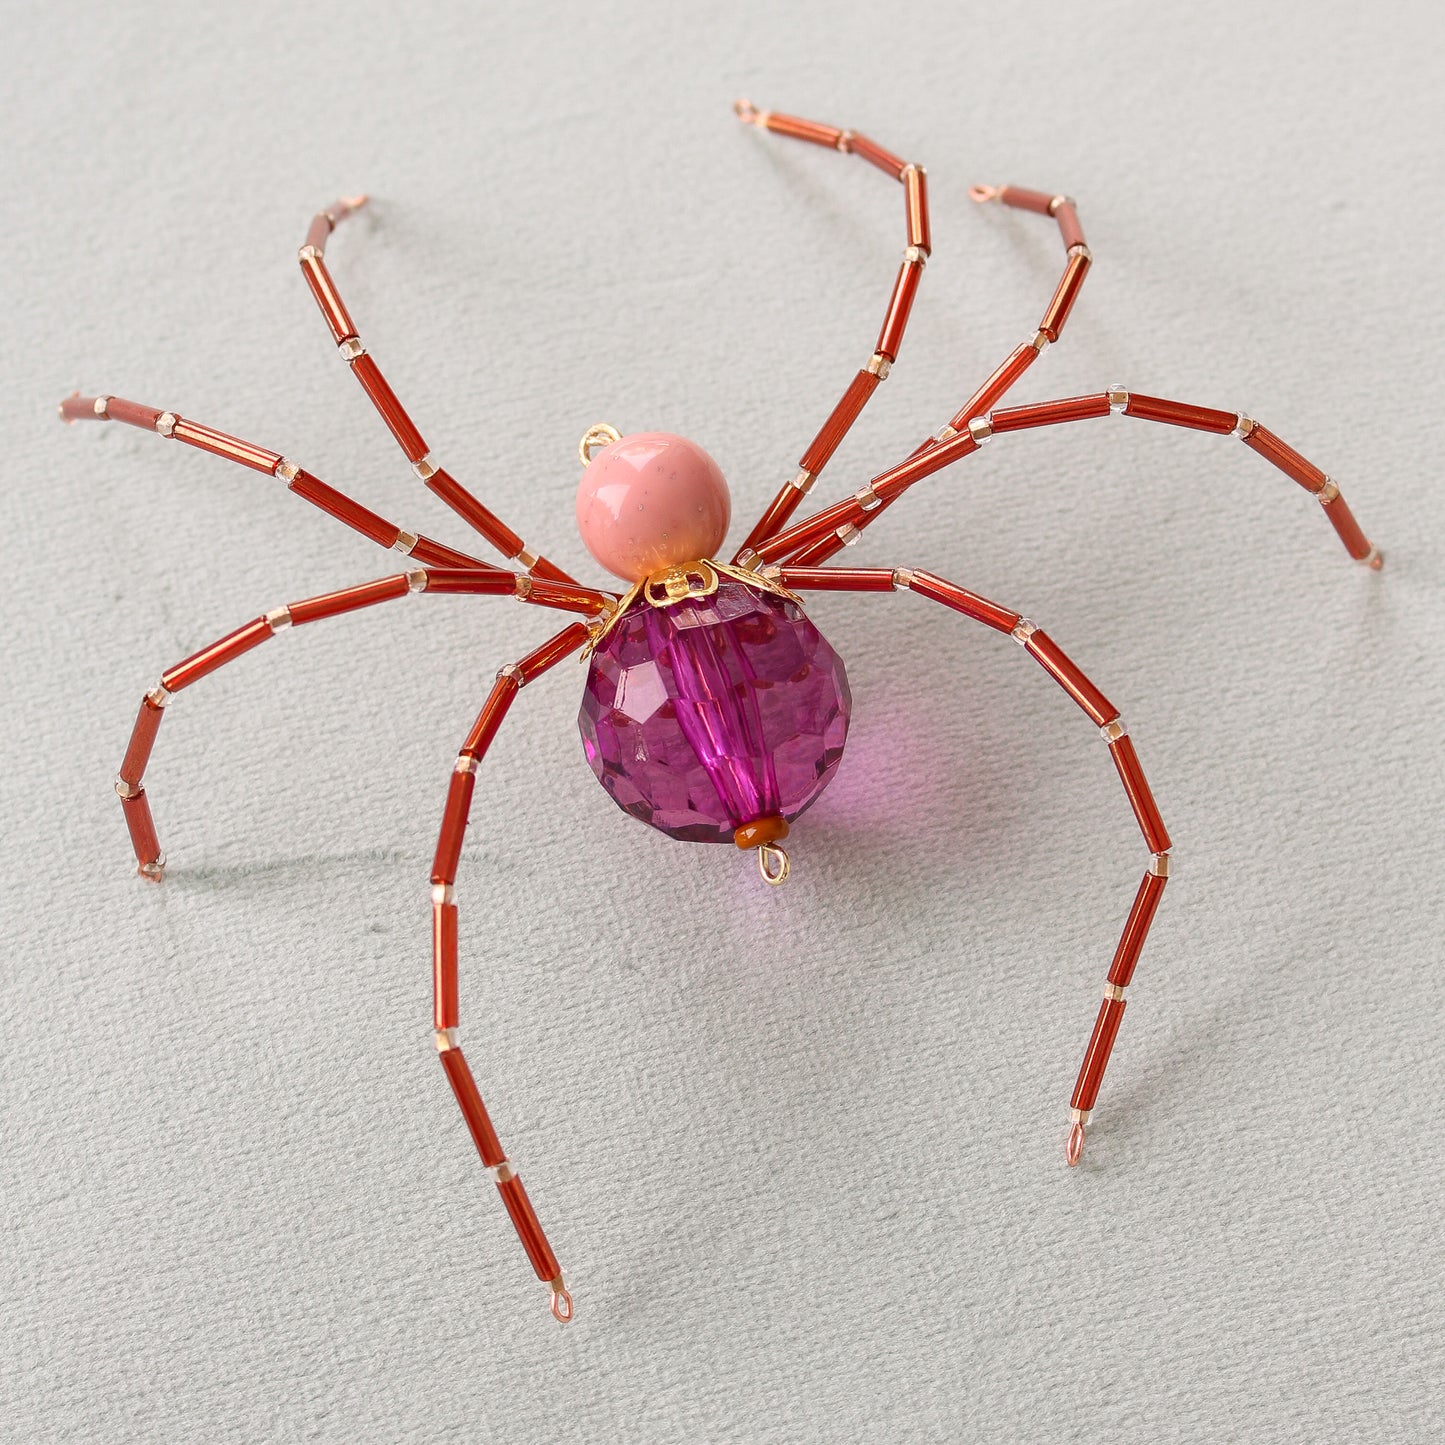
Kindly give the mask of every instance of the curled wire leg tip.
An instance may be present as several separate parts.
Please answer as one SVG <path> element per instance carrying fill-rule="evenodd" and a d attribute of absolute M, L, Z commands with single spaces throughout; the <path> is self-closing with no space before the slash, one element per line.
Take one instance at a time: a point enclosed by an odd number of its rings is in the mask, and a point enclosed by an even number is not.
<path fill-rule="evenodd" d="M 573 1300 L 560 1275 L 559 1277 L 549 1282 L 551 1292 L 550 1309 L 553 1316 L 561 1323 L 566 1324 L 571 1322 L 574 1316 Z"/>
<path fill-rule="evenodd" d="M 1066 1158 L 1070 1167 L 1077 1166 L 1082 1155 L 1085 1137 L 1085 1125 L 1081 1122 L 1075 1122 L 1069 1130 L 1066 1143 Z"/>
<path fill-rule="evenodd" d="M 764 881 L 773 886 L 778 886 L 784 883 L 789 876 L 791 866 L 789 856 L 784 849 L 773 843 L 764 843 L 757 848 L 759 870 Z"/>
<path fill-rule="evenodd" d="M 976 184 L 969 187 L 969 198 L 976 203 L 986 203 L 997 199 L 999 194 L 999 188 L 995 186 Z"/>
<path fill-rule="evenodd" d="M 739 97 L 733 104 L 734 111 L 739 120 L 746 124 L 758 124 L 760 120 L 760 113 L 750 100 Z"/>

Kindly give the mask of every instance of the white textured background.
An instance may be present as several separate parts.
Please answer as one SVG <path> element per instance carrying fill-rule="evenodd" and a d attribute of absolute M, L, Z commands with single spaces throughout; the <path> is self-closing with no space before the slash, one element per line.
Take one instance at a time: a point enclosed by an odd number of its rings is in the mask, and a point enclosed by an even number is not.
<path fill-rule="evenodd" d="M 1439 59 L 1445 28 L 1429 6 L 1089 5 L 660 8 L 455 5 L 25 6 L 8 3 L 3 121 L 4 673 L 0 1433 L 8 1440 L 1429 1440 L 1445 1428 L 1441 1226 L 1442 637 L 1445 633 Z M 901 190 L 863 164 L 738 127 L 734 95 L 869 131 L 930 169 L 936 247 L 900 364 L 830 468 L 819 502 L 852 490 L 938 425 L 1037 321 L 1063 259 L 1052 223 L 967 202 L 969 182 L 1005 181 L 1074 193 L 1097 261 L 1064 340 L 1027 376 L 1019 401 L 1111 384 L 1251 412 L 1330 470 L 1391 560 L 1380 576 L 1351 565 L 1313 502 L 1235 441 L 1114 419 L 1009 438 L 911 493 L 848 560 L 930 567 L 1045 624 L 1126 712 L 1179 855 L 1079 1172 L 1062 1164 L 1068 1093 L 1145 851 L 1094 729 L 1011 643 L 909 597 L 819 598 L 812 611 L 851 665 L 856 727 L 835 785 L 795 834 L 795 881 L 774 895 L 736 853 L 673 843 L 623 818 L 588 775 L 573 728 L 580 673 L 566 665 L 524 695 L 485 766 L 462 868 L 466 1037 L 486 1095 L 577 1290 L 578 1322 L 559 1330 L 481 1171 L 431 1051 L 426 879 L 449 766 L 495 669 L 546 636 L 552 616 L 494 600 L 415 600 L 291 634 L 198 686 L 171 709 L 148 780 L 172 871 L 160 890 L 137 881 L 111 783 L 140 695 L 166 666 L 266 607 L 395 570 L 395 562 L 256 475 L 116 425 L 61 429 L 54 403 L 74 387 L 150 401 L 277 448 L 410 527 L 472 545 L 415 481 L 333 351 L 292 259 L 312 211 L 346 189 L 377 197 L 329 250 L 354 316 L 439 456 L 537 545 L 581 567 L 570 518 L 577 436 L 596 419 L 696 437 L 733 478 L 740 537 L 870 349 L 902 243 Z"/>

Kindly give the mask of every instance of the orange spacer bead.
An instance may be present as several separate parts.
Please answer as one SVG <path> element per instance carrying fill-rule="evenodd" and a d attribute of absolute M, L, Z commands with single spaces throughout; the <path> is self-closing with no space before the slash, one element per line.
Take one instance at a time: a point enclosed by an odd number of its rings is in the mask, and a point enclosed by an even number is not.
<path fill-rule="evenodd" d="M 772 816 L 754 820 L 742 825 L 735 830 L 734 841 L 739 849 L 746 850 L 782 840 L 788 836 L 790 826 L 781 816 Z"/>

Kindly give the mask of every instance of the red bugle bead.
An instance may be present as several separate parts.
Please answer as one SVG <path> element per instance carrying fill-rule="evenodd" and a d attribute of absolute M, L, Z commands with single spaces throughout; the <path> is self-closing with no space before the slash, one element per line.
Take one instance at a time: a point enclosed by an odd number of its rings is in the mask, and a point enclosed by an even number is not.
<path fill-rule="evenodd" d="M 171 435 L 176 440 L 237 462 L 264 473 L 273 474 L 283 459 L 279 454 L 195 422 L 177 418 Z"/>
<path fill-rule="evenodd" d="M 926 173 L 919 166 L 911 165 L 904 170 L 907 237 L 907 244 L 911 247 L 917 247 L 926 254 L 931 253 L 931 233 L 927 195 Z"/>
<path fill-rule="evenodd" d="M 821 472 L 864 407 L 879 383 L 878 374 L 867 370 L 860 370 L 854 377 L 800 460 L 800 467 L 815 476 Z"/>
<path fill-rule="evenodd" d="M 1097 725 L 1101 726 L 1119 716 L 1119 712 L 1090 680 L 1042 630 L 1036 628 L 1026 640 L 1025 647 Z"/>
<path fill-rule="evenodd" d="M 124 782 L 131 785 L 139 784 L 151 754 L 164 713 L 164 708 L 158 705 L 147 695 L 142 702 L 118 776 Z"/>
<path fill-rule="evenodd" d="M 1116 767 L 1150 852 L 1158 854 L 1169 850 L 1171 842 L 1129 736 L 1124 734 L 1109 744 Z"/>
<path fill-rule="evenodd" d="M 1060 281 L 1039 325 L 1039 330 L 1052 341 L 1057 340 L 1072 309 L 1091 263 L 1091 258 L 1084 249 L 1070 253 Z"/>
<path fill-rule="evenodd" d="M 905 168 L 905 162 L 866 136 L 854 132 L 849 141 L 849 150 L 896 179 L 901 179 Z"/>
<path fill-rule="evenodd" d="M 174 694 L 273 636 L 271 627 L 264 615 L 238 629 L 182 662 L 163 674 L 161 684 L 168 691 Z"/>
<path fill-rule="evenodd" d="M 368 354 L 364 353 L 350 360 L 351 368 L 410 462 L 420 462 L 426 455 L 429 448 L 375 362 Z"/>
<path fill-rule="evenodd" d="M 1126 1005 L 1125 1000 L 1106 998 L 1101 1005 L 1079 1074 L 1070 1107 L 1081 1110 L 1092 1110 L 1096 1102 L 1101 1083 Z"/>
<path fill-rule="evenodd" d="M 875 349 L 877 353 L 890 361 L 895 360 L 906 328 L 923 270 L 922 261 L 905 261 L 900 268 Z"/>
<path fill-rule="evenodd" d="M 925 571 L 915 571 L 909 588 L 914 592 L 942 603 L 950 608 L 1002 632 L 1011 632 L 1020 620 L 1020 615 Z"/>
<path fill-rule="evenodd" d="M 997 400 L 1007 393 L 1027 368 L 1037 359 L 1039 352 L 1030 342 L 1019 346 L 992 374 L 952 420 L 950 424 L 954 430 L 961 430 L 975 417 L 989 412 Z"/>
<path fill-rule="evenodd" d="M 1237 423 L 1237 413 L 1186 404 L 1130 392 L 1123 414 L 1143 419 L 1221 434 L 1233 431 Z"/>
<path fill-rule="evenodd" d="M 1166 884 L 1166 877 L 1150 872 L 1145 873 L 1132 906 L 1107 976 L 1108 983 L 1126 988 L 1130 983 L 1147 935 Z"/>
<path fill-rule="evenodd" d="M 356 330 L 319 252 L 313 253 L 304 249 L 298 257 L 304 276 L 337 344 L 356 336 Z"/>
<path fill-rule="evenodd" d="M 458 948 L 458 910 L 455 902 L 433 902 L 434 980 L 434 1027 L 440 1031 L 459 1026 Z"/>
<path fill-rule="evenodd" d="M 790 115 L 777 113 L 766 113 L 763 118 L 763 123 L 768 130 L 832 149 L 836 149 L 843 133 L 839 128 Z"/>
<path fill-rule="evenodd" d="M 1035 190 L 1006 185 L 1000 188 L 997 194 L 1000 202 L 1009 207 L 1029 210 L 1046 215 L 1050 213 L 1056 195 Z"/>
<path fill-rule="evenodd" d="M 432 883 L 437 884 L 454 884 L 475 784 L 475 773 L 469 767 L 465 770 L 455 770 L 451 775 L 446 803 L 432 870 Z"/>

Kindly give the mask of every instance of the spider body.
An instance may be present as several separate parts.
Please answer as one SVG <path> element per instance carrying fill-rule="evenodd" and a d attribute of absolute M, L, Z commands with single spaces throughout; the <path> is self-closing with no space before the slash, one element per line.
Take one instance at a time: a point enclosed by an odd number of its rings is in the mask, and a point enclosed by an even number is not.
<path fill-rule="evenodd" d="M 851 701 L 844 666 L 795 599 L 719 572 L 717 565 L 703 561 L 676 570 L 676 596 L 655 604 L 642 595 L 619 616 L 593 653 L 579 721 L 588 763 L 621 809 L 677 839 L 758 845 L 777 844 L 791 823 L 816 800 L 836 772 L 846 739 Z M 775 869 L 783 864 L 776 847 L 765 859 Z"/>
<path fill-rule="evenodd" d="M 1072 199 L 1015 187 L 973 187 L 970 196 L 1053 219 L 1067 254 L 1062 274 L 1035 333 L 1002 361 L 947 423 L 902 459 L 830 505 L 791 520 L 861 412 L 894 365 L 932 243 L 925 173 L 862 134 L 737 103 L 743 122 L 862 160 L 903 186 L 906 245 L 875 347 L 729 563 L 719 560 L 731 515 L 727 487 L 715 462 L 693 443 L 665 434 L 594 428 L 584 437 L 577 515 L 583 539 L 598 562 L 631 585 L 624 594 L 582 585 L 524 541 L 440 465 L 364 345 L 322 256 L 331 231 L 366 198 L 343 199 L 315 217 L 297 259 L 336 346 L 423 485 L 511 563 L 495 566 L 389 521 L 278 453 L 174 414 L 109 395 L 67 397 L 61 418 L 131 424 L 265 475 L 371 541 L 407 556 L 409 570 L 271 609 L 166 670 L 143 699 L 116 782 L 140 875 L 159 883 L 165 866 L 143 779 L 166 710 L 177 694 L 286 630 L 414 595 L 502 596 L 579 617 L 500 672 L 462 744 L 451 772 L 430 876 L 435 1049 L 469 1132 L 559 1321 L 572 1318 L 572 1301 L 551 1247 L 513 1164 L 504 1152 L 460 1043 L 458 870 L 481 763 L 522 688 L 586 647 L 592 651 L 579 727 L 592 769 L 623 810 L 676 837 L 756 848 L 765 879 L 781 883 L 789 862 L 777 843 L 834 776 L 846 739 L 850 702 L 844 666 L 804 612 L 797 594 L 821 590 L 910 593 L 1015 641 L 1098 730 L 1146 847 L 1145 868 L 1118 941 L 1071 1099 L 1066 1159 L 1077 1164 L 1138 961 L 1172 867 L 1171 840 L 1119 710 L 1044 630 L 1017 611 L 917 568 L 825 566 L 910 488 L 1009 432 L 1118 416 L 1237 438 L 1315 499 L 1352 558 L 1375 570 L 1382 562 L 1329 476 L 1249 416 L 1109 387 L 1081 396 L 1005 407 L 999 403 L 1063 331 L 1092 261 Z"/>
<path fill-rule="evenodd" d="M 585 464 L 575 509 L 584 543 L 602 565 L 633 584 L 596 636 L 579 725 L 589 766 L 622 810 L 675 838 L 758 847 L 761 875 L 772 884 L 786 879 L 789 859 L 777 843 L 832 779 L 842 754 L 852 704 L 842 662 L 804 613 L 800 599 L 774 581 L 703 554 L 722 545 L 731 502 L 721 469 L 701 447 L 683 438 L 658 432 L 619 437 L 610 426 L 592 428 L 579 450 Z M 611 438 L 594 455 L 590 445 Z"/>

